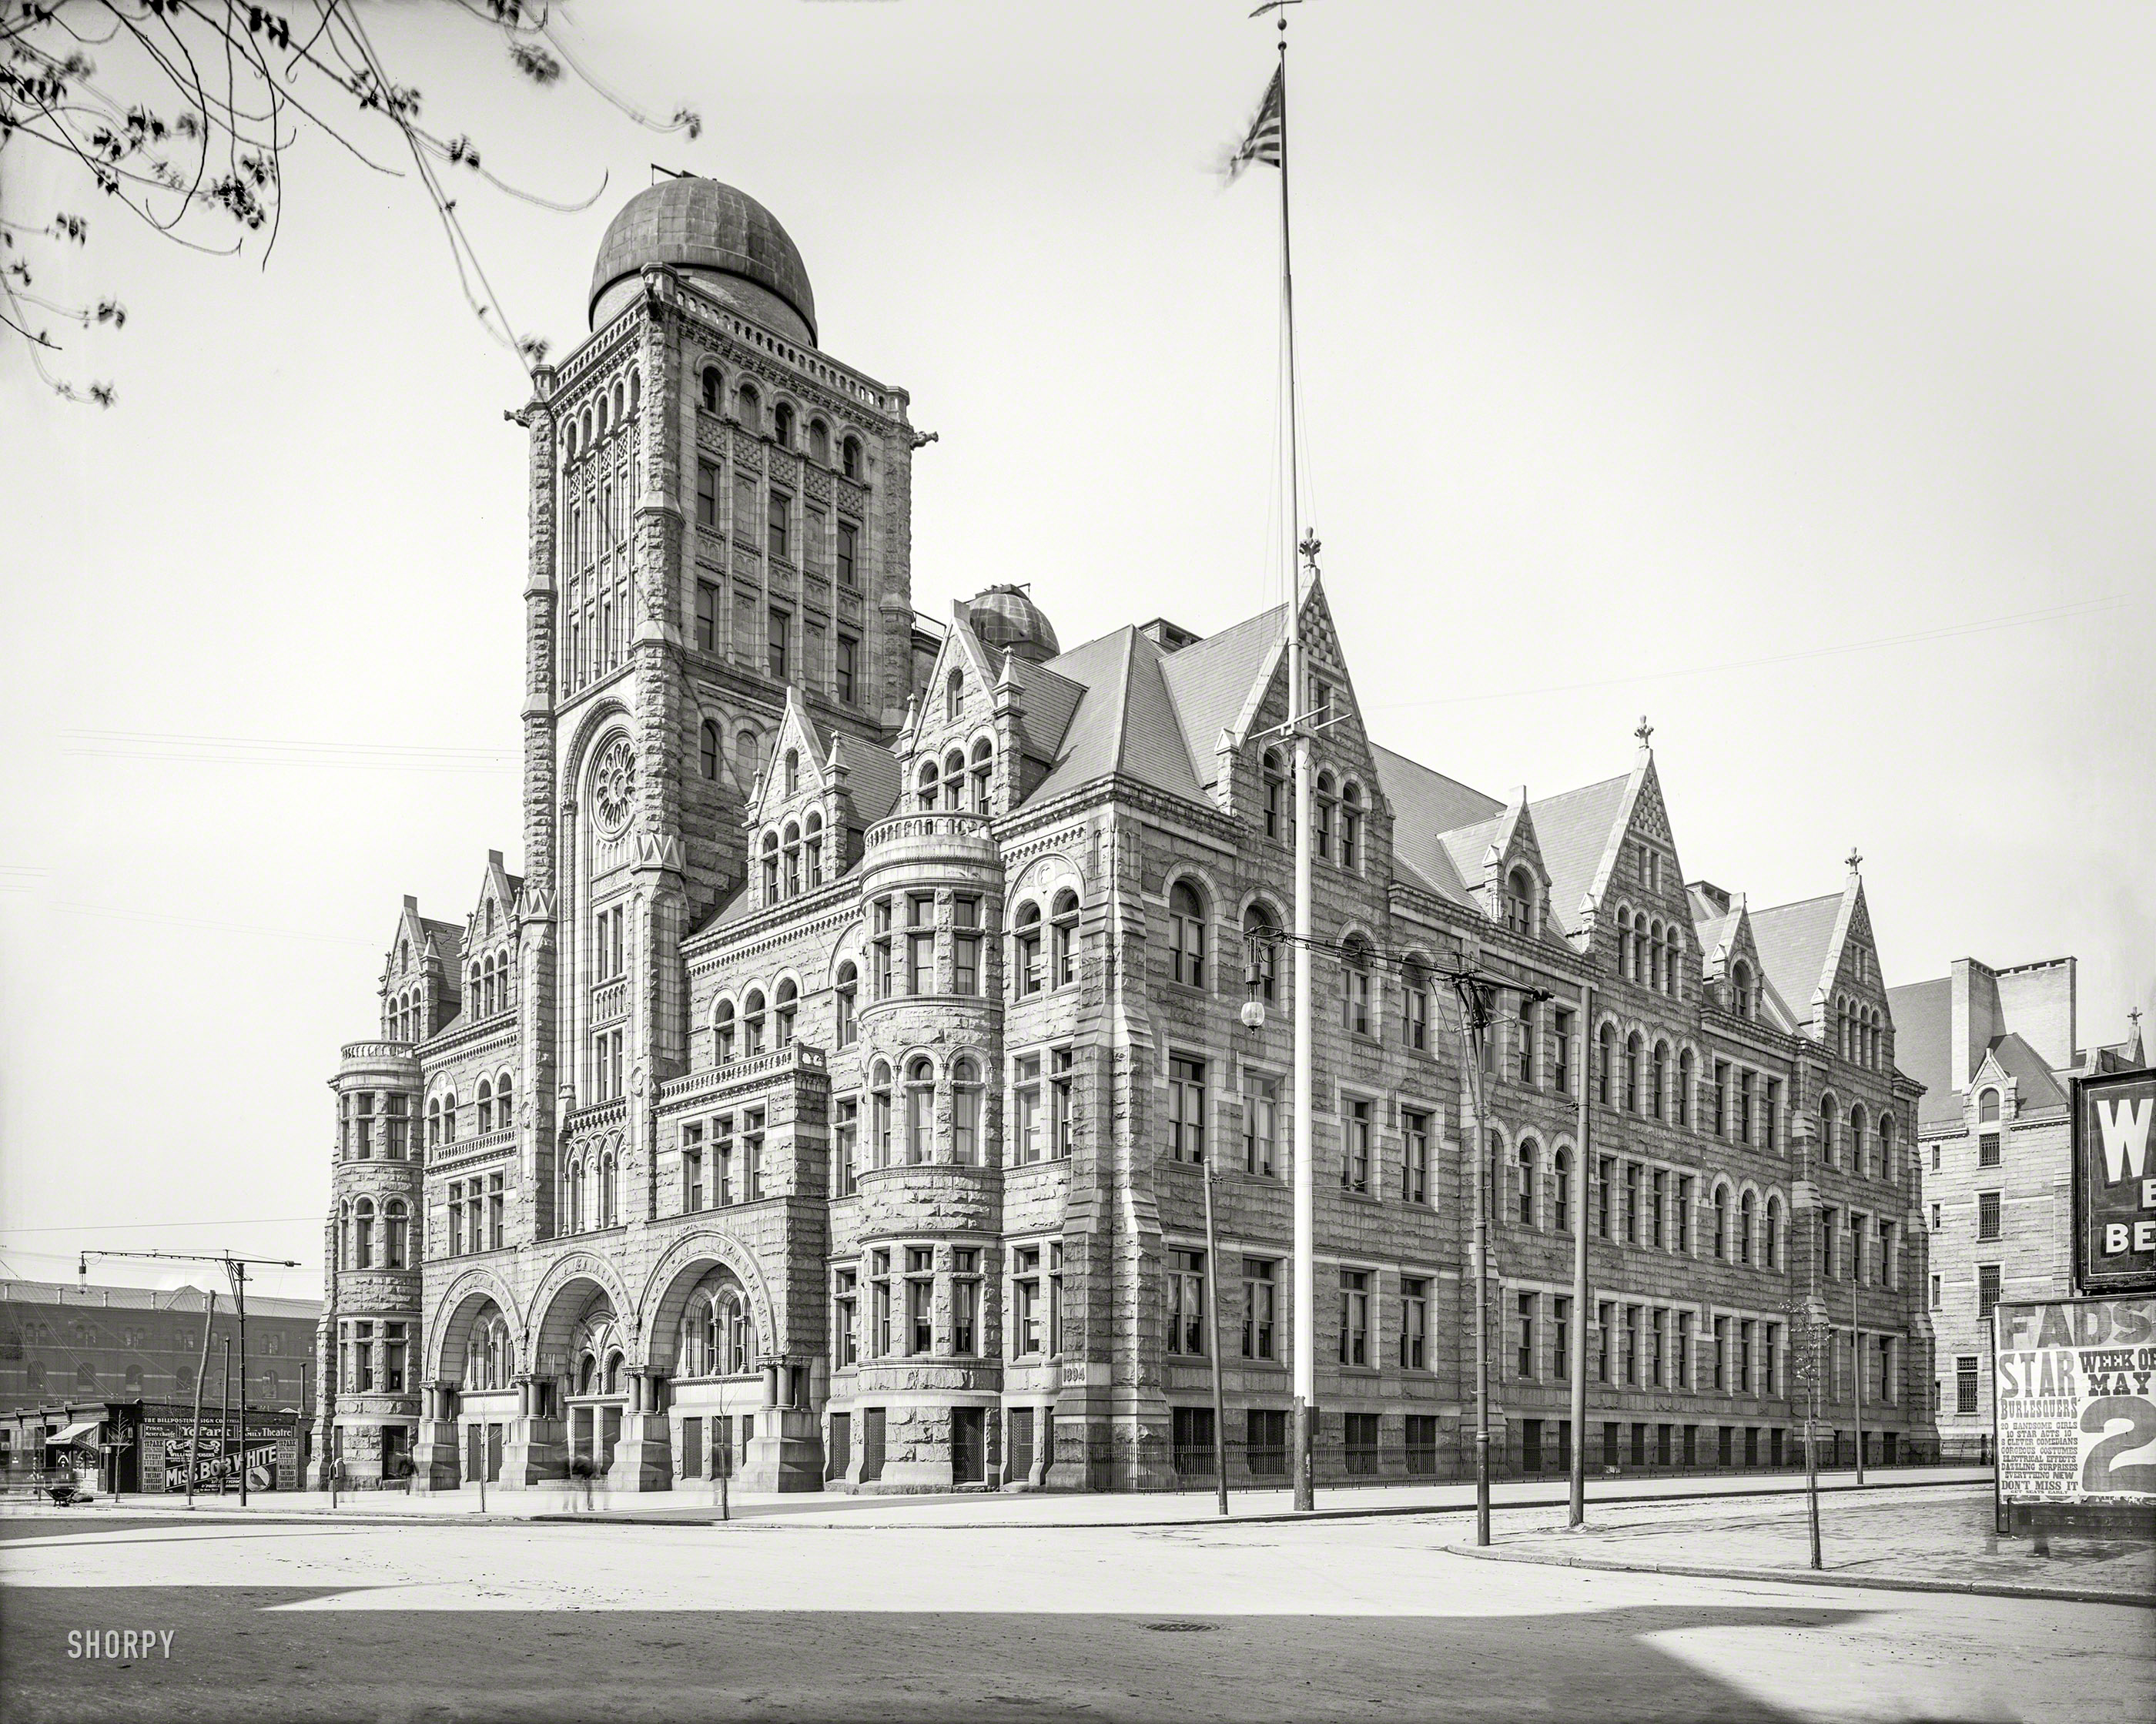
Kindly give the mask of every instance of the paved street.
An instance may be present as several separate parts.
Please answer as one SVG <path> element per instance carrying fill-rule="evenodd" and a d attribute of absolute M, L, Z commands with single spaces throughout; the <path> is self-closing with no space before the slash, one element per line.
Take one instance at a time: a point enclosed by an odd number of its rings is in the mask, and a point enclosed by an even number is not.
<path fill-rule="evenodd" d="M 2081 1724 L 2145 1718 L 2156 1671 L 2156 1614 L 2133 1608 L 1603 1573 L 1447 1553 L 1458 1518 L 1408 1516 L 1285 1525 L 947 1527 L 750 1521 L 729 1524 L 380 1524 L 115 1515 L 95 1520 L 23 1516 L 2 1523 L 9 1719 L 275 1719 L 1127 1718 L 2062 1718 Z M 148 1655 L 70 1660 L 70 1630 L 171 1632 Z"/>

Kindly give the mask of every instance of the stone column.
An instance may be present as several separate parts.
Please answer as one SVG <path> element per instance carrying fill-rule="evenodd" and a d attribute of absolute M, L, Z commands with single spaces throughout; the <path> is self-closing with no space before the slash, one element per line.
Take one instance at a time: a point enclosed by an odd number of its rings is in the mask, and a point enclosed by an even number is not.
<path fill-rule="evenodd" d="M 664 1374 L 647 1367 L 629 1372 L 629 1396 L 612 1465 L 605 1475 L 605 1485 L 611 1490 L 640 1492 L 670 1490 L 673 1481 L 670 1416 L 659 1407 L 663 1399 Z"/>
<path fill-rule="evenodd" d="M 534 1410 L 540 1403 L 540 1379 L 527 1373 L 516 1378 L 519 1395 L 517 1413 L 508 1422 L 499 1483 L 510 1488 L 558 1481 L 567 1478 L 567 1460 L 562 1421 L 559 1418 L 541 1416 Z"/>
<path fill-rule="evenodd" d="M 426 1383 L 424 1393 L 424 1415 L 420 1421 L 413 1458 L 413 1491 L 419 1494 L 456 1489 L 461 1481 L 460 1429 L 457 1418 L 459 1384 L 445 1379 Z"/>

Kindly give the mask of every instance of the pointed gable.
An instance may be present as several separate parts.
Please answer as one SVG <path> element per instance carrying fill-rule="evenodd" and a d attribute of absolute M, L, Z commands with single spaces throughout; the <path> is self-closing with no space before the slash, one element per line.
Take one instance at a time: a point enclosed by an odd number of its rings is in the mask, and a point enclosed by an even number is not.
<path fill-rule="evenodd" d="M 1551 920 L 1566 934 L 1576 936 L 1587 926 L 1622 841 L 1631 778 L 1628 774 L 1561 793 L 1531 804 L 1550 882 Z"/>
<path fill-rule="evenodd" d="M 1205 799 L 1162 669 L 1162 649 L 1134 627 L 1126 627 L 1050 660 L 1049 669 L 1083 689 L 1052 768 L 1031 799 L 1052 798 L 1109 775 L 1122 775 L 1189 800 Z"/>
<path fill-rule="evenodd" d="M 1275 606 L 1216 635 L 1199 639 L 1165 657 L 1161 673 L 1174 709 L 1187 754 L 1208 786 L 1217 782 L 1222 758 L 1219 739 L 1225 731 L 1237 747 L 1245 741 L 1259 701 L 1284 653 L 1286 605 Z"/>

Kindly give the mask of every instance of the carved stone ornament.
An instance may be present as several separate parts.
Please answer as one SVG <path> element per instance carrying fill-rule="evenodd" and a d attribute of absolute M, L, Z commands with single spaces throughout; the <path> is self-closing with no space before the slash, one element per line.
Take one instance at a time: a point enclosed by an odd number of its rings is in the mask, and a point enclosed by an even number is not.
<path fill-rule="evenodd" d="M 627 827 L 633 808 L 635 779 L 634 752 L 628 738 L 621 736 L 611 742 L 603 752 L 593 775 L 593 798 L 596 823 L 602 834 L 615 836 Z"/>

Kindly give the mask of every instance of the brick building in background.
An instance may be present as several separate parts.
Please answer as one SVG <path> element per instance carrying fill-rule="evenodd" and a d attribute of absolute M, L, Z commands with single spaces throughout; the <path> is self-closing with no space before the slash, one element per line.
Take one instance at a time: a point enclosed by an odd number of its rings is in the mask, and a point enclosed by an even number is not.
<path fill-rule="evenodd" d="M 2142 1067 L 2145 1058 L 2138 1018 L 2120 1042 L 2082 1047 L 2077 1029 L 2076 960 L 2068 957 L 1995 970 L 1972 958 L 1956 961 L 1948 977 L 1890 990 L 1903 1069 L 1926 1086 L 1918 1111 L 1924 1224 L 1932 1239 L 1928 1300 L 1938 1344 L 1938 1377 L 1934 1387 L 1941 1439 L 1952 1454 L 1978 1455 L 1993 1429 L 1989 1314 L 1997 1302 L 2073 1296 L 2071 1084 L 2074 1078 Z"/>
<path fill-rule="evenodd" d="M 597 1476 L 615 1489 L 704 1491 L 721 1467 L 748 1488 L 1149 1487 L 1210 1467 L 1208 1286 L 1218 1283 L 1233 1474 L 1285 1480 L 1291 1299 L 1289 1050 L 1291 797 L 1268 731 L 1286 716 L 1284 604 L 1209 637 L 1159 618 L 1068 649 L 1024 590 L 991 585 L 936 629 L 912 611 L 907 398 L 821 352 L 806 270 L 767 211 L 711 181 L 671 180 L 637 196 L 609 228 L 593 278 L 592 339 L 540 378 L 530 407 L 531 513 L 526 593 L 524 874 L 490 858 L 469 917 L 433 922 L 408 899 L 384 967 L 377 1039 L 348 1046 L 339 1073 L 323 1444 L 362 1480 L 413 1467 L 420 1489 Z M 1895 1032 L 1854 857 L 1837 891 L 1772 910 L 1684 874 L 1644 725 L 1627 771 L 1555 797 L 1488 796 L 1382 747 L 1363 730 L 1348 657 L 1314 579 L 1300 595 L 1315 703 L 1336 716 L 1316 747 L 1317 1216 L 1321 1479 L 1451 1475 L 1469 1465 L 1472 1343 L 1466 1231 L 1478 1162 L 1491 1182 L 1493 1378 L 1504 1465 L 1555 1471 L 1571 1450 L 1563 1350 L 1588 1326 L 1592 1460 L 1614 1468 L 1794 1465 L 1793 1327 L 1810 1309 L 1840 1326 L 1824 1408 L 1845 1452 L 1860 1378 L 1875 1457 L 1932 1449 L 1926 1257 L 1910 1149 L 1917 1088 L 1895 1070 Z M 1484 1122 L 1473 1126 L 1445 968 L 1465 957 L 1506 978 Z M 1568 1229 L 1584 1203 L 1593 1229 L 1591 1309 L 1573 1310 Z M 1220 1261 L 1204 1248 L 1202 1168 L 1216 1169 Z M 1252 990 L 1272 1008 L 1255 1031 L 1239 1015 Z"/>

